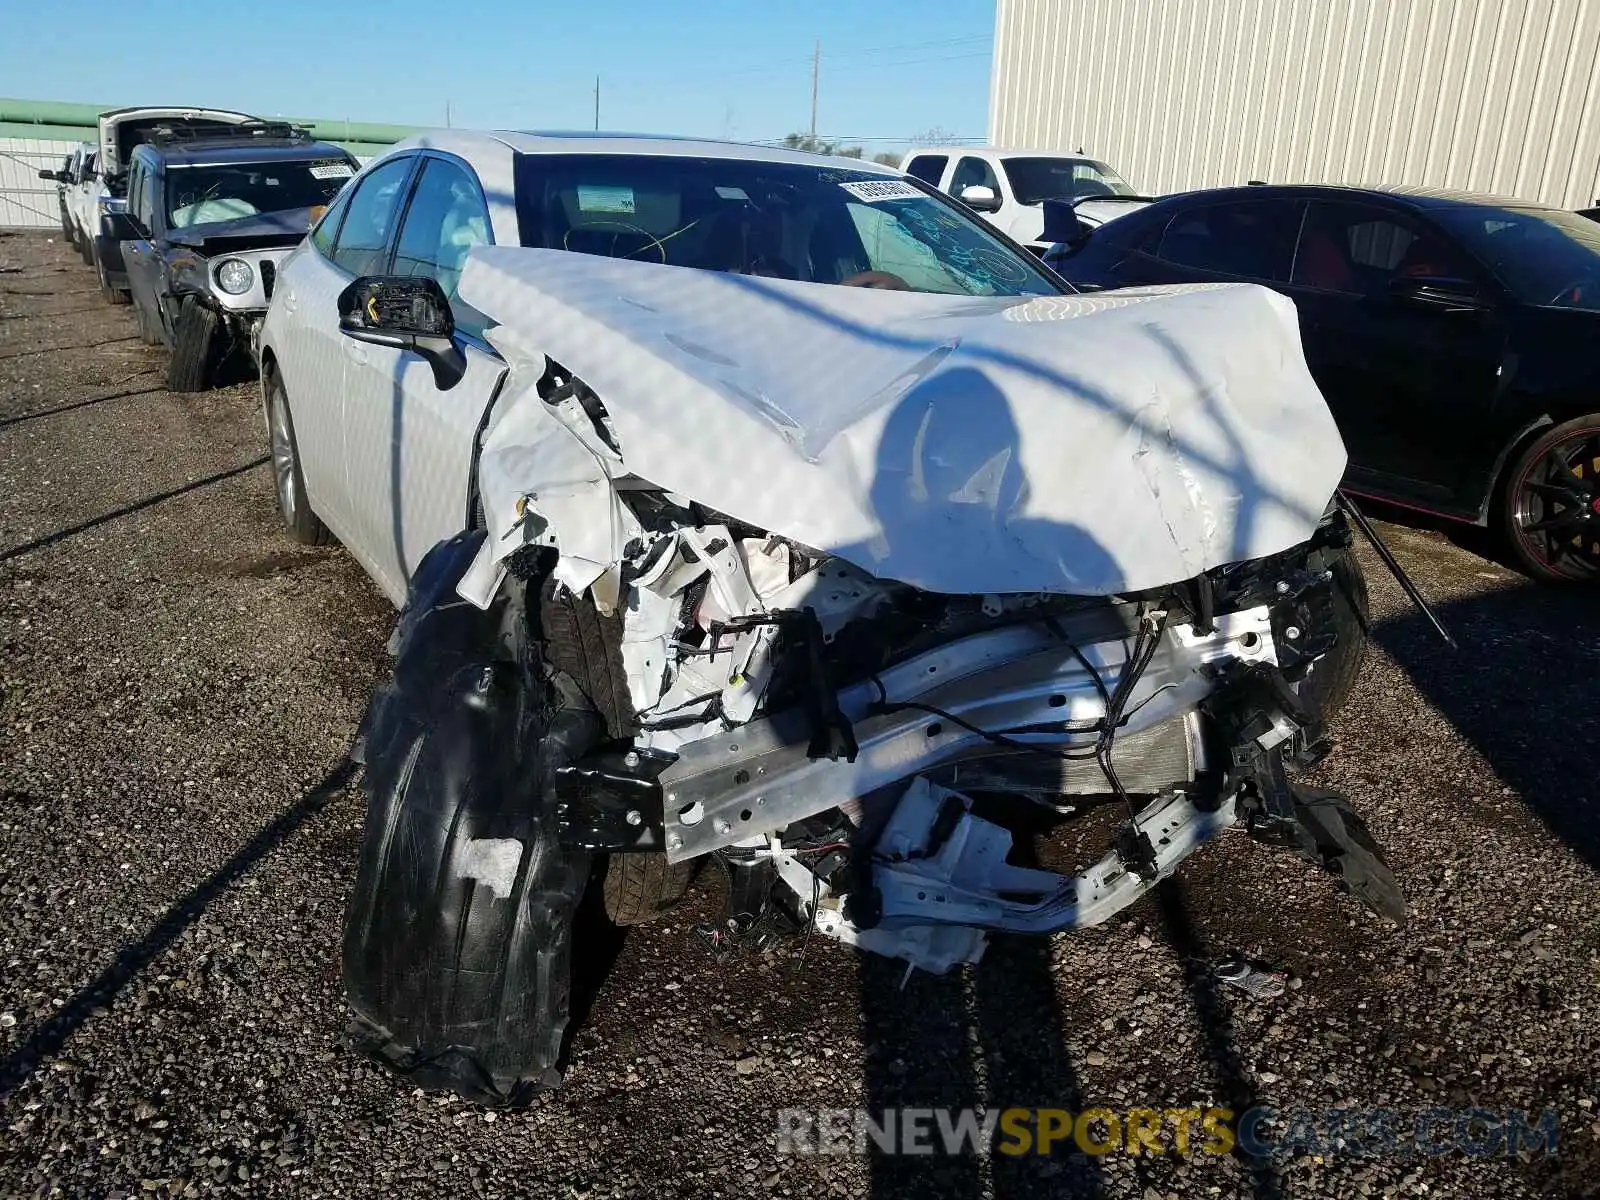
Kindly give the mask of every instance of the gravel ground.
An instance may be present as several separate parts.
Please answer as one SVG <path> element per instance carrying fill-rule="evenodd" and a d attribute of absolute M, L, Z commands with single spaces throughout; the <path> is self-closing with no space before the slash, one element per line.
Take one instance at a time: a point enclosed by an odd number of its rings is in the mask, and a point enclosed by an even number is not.
<path fill-rule="evenodd" d="M 1374 561 L 1375 642 L 1320 781 L 1350 793 L 1389 853 L 1413 910 L 1402 931 L 1373 919 L 1297 860 L 1231 835 L 1117 923 L 1054 942 L 999 943 L 976 974 L 914 978 L 821 941 L 716 961 L 698 948 L 690 926 L 717 910 L 720 883 L 705 875 L 682 914 L 613 942 L 591 942 L 584 971 L 596 983 L 565 1086 L 520 1113 L 493 1113 L 412 1090 L 346 1052 L 337 963 L 341 915 L 355 868 L 363 806 L 342 761 L 370 687 L 383 673 L 392 612 L 345 553 L 295 548 L 277 531 L 254 384 L 183 397 L 162 390 L 163 352 L 138 343 L 129 311 L 106 306 L 69 247 L 40 235 L 0 235 L 0 775 L 0 1193 L 12 1195 L 155 1194 L 661 1196 L 1551 1196 L 1599 1192 L 1600 825 L 1596 825 L 1600 615 L 1591 596 L 1540 589 L 1435 531 L 1383 526 L 1462 642 L 1454 656 L 1435 644 Z M 1559 1157 L 1362 1157 L 1336 1150 L 1255 1163 L 1240 1156 L 910 1157 L 778 1154 L 777 1109 L 896 1106 L 1095 1105 L 1395 1109 L 1404 1124 L 1431 1107 L 1558 1110 Z M 1259 1003 L 1214 985 L 1205 962 L 1237 951 L 1290 973 L 1286 995 Z"/>

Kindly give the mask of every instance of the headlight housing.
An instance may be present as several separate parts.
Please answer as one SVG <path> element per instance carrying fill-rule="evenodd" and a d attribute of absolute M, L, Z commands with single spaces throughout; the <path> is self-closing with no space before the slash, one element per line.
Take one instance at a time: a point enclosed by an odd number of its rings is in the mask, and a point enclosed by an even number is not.
<path fill-rule="evenodd" d="M 224 292 L 230 295 L 241 295 L 249 291 L 254 283 L 254 271 L 248 263 L 239 259 L 225 259 L 215 268 L 214 277 L 218 287 Z"/>

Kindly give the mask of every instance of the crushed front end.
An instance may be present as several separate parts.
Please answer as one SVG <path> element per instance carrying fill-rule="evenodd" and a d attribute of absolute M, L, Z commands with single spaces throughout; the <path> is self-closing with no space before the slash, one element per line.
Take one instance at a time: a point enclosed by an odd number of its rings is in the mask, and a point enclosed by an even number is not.
<path fill-rule="evenodd" d="M 1341 699 L 1364 643 L 1365 595 L 1342 516 L 1330 514 L 1306 543 L 1271 557 L 1209 571 L 1181 584 L 1129 596 L 1079 597 L 1050 594 L 943 596 L 875 579 L 848 562 L 642 491 L 627 500 L 642 525 L 624 566 L 615 624 L 633 718 L 625 736 L 560 769 L 557 798 L 564 838 L 591 851 L 662 853 L 672 864 L 714 855 L 733 881 L 724 937 L 737 939 L 779 911 L 797 925 L 936 973 L 981 958 L 989 930 L 1041 934 L 1100 923 L 1127 906 L 1218 833 L 1239 823 L 1254 836 L 1295 849 L 1336 874 L 1373 909 L 1401 920 L 1404 900 L 1355 813 L 1338 795 L 1301 788 L 1292 777 L 1327 752 L 1323 718 Z M 1018 864 L 1018 830 L 1074 820 L 1109 805 L 1119 818 L 1101 859 L 1071 877 Z"/>

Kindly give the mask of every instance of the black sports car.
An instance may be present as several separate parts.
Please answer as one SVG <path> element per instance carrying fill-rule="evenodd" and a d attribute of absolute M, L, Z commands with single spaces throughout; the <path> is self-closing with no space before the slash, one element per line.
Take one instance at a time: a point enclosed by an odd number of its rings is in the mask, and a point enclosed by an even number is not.
<path fill-rule="evenodd" d="M 1047 261 L 1080 287 L 1097 288 L 1204 281 L 1261 283 L 1292 298 L 1298 308 L 1307 360 L 1336 417 L 1350 456 L 1345 490 L 1455 519 L 1500 527 L 1529 573 L 1546 580 L 1600 580 L 1600 224 L 1576 213 L 1519 201 L 1423 189 L 1361 189 L 1327 186 L 1253 186 L 1172 195 L 1092 230 L 1074 222 L 1069 205 L 1047 211 L 1046 237 L 1061 241 Z"/>

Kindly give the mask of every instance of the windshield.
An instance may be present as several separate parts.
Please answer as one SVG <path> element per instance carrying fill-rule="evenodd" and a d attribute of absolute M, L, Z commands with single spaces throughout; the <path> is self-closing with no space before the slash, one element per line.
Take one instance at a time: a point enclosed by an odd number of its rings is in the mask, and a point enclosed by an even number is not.
<path fill-rule="evenodd" d="M 1036 204 L 1046 199 L 1076 199 L 1094 196 L 1135 195 L 1133 189 L 1110 167 L 1098 161 L 1081 158 L 1040 157 L 1036 158 L 1005 158 L 1003 165 L 1017 203 L 1028 205 Z"/>
<path fill-rule="evenodd" d="M 1026 256 L 1011 248 L 956 206 L 899 177 L 835 166 L 670 156 L 598 155 L 519 155 L 516 168 L 516 195 L 522 244 L 627 259 L 812 282 L 957 295 L 1012 296 L 1056 294 L 1062 289 Z"/>
<path fill-rule="evenodd" d="M 169 222 L 175 228 L 328 204 L 356 169 L 344 159 L 280 160 L 220 166 L 167 165 L 167 194 Z"/>
<path fill-rule="evenodd" d="M 1463 206 L 1435 210 L 1432 214 L 1490 267 L 1511 294 L 1525 304 L 1600 311 L 1600 225 L 1577 213 L 1551 209 L 1494 208 Z"/>

